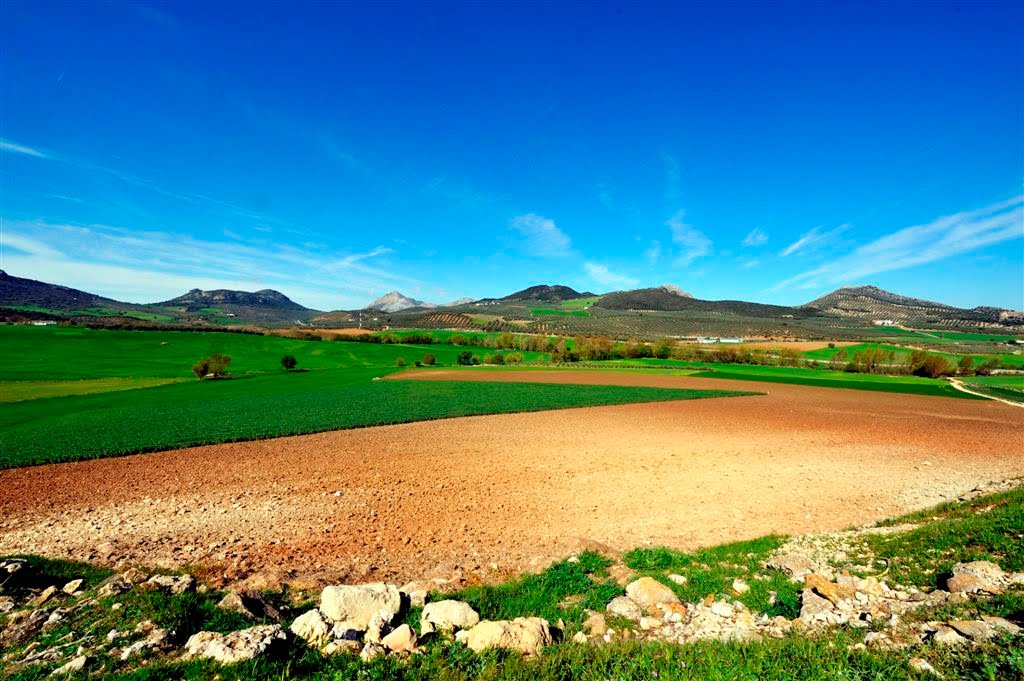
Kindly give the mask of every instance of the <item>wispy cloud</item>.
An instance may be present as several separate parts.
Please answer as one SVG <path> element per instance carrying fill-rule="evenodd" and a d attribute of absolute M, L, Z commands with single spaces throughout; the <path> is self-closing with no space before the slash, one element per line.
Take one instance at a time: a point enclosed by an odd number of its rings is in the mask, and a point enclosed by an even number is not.
<path fill-rule="evenodd" d="M 658 241 L 652 241 L 649 247 L 644 251 L 644 256 L 649 262 L 654 263 L 660 258 L 662 252 L 661 243 Z"/>
<path fill-rule="evenodd" d="M 522 237 L 519 244 L 521 250 L 528 255 L 547 258 L 559 258 L 568 256 L 572 254 L 571 239 L 557 227 L 553 220 L 531 213 L 514 217 L 509 222 L 510 229 L 517 233 Z"/>
<path fill-rule="evenodd" d="M 752 247 L 762 245 L 768 241 L 768 235 L 759 228 L 755 228 L 749 232 L 743 240 L 742 245 L 746 247 Z"/>
<path fill-rule="evenodd" d="M 1008 240 L 1024 237 L 1024 194 L 977 210 L 941 217 L 929 223 L 904 228 L 859 247 L 849 254 L 824 265 L 779 282 L 769 290 L 776 291 L 790 288 L 809 289 L 828 284 L 849 283 L 880 273 L 908 268 L 944 259 Z"/>
<path fill-rule="evenodd" d="M 607 266 L 591 262 L 584 262 L 584 269 L 590 278 L 596 282 L 606 286 L 623 288 L 635 286 L 639 283 L 637 279 L 610 271 Z"/>
<path fill-rule="evenodd" d="M 675 260 L 675 264 L 679 266 L 688 266 L 695 260 L 710 253 L 712 244 L 711 240 L 700 231 L 685 223 L 684 224 L 685 211 L 681 210 L 664 223 L 669 227 L 672 237 L 672 241 L 681 249 Z"/>
<path fill-rule="evenodd" d="M 784 257 L 806 251 L 826 243 L 839 234 L 845 231 L 850 225 L 844 224 L 832 229 L 822 232 L 816 227 L 807 232 L 780 252 L 780 255 Z"/>
<path fill-rule="evenodd" d="M 760 260 L 753 258 L 751 259 L 744 259 L 739 261 L 739 265 L 741 269 L 751 269 L 756 267 L 760 264 Z"/>
<path fill-rule="evenodd" d="M 0 138 L 0 151 L 43 159 L 47 159 L 51 158 L 50 154 L 28 146 Z"/>
<path fill-rule="evenodd" d="M 163 232 L 139 232 L 111 226 L 62 224 L 39 221 L 20 222 L 0 219 L 0 250 L 3 267 L 12 274 L 68 285 L 129 302 L 154 302 L 171 298 L 190 288 L 278 289 L 305 305 L 321 309 L 360 307 L 384 288 L 412 288 L 422 285 L 418 281 L 367 262 L 394 253 L 383 245 L 360 253 L 335 253 L 311 246 L 299 248 L 284 244 L 205 240 Z"/>

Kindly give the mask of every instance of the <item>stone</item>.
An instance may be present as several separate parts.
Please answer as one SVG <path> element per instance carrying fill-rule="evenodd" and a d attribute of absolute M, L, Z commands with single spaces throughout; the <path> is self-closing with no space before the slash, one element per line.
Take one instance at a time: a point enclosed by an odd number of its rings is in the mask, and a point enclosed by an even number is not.
<path fill-rule="evenodd" d="M 50 616 L 50 612 L 45 609 L 36 609 L 32 610 L 25 610 L 11 614 L 8 618 L 5 627 L 0 633 L 0 644 L 7 646 L 17 646 L 25 643 L 39 632 Z"/>
<path fill-rule="evenodd" d="M 461 631 L 456 634 L 456 640 L 464 644 L 475 652 L 480 652 L 486 649 L 493 648 L 512 650 L 528 655 L 539 654 L 543 647 L 551 643 L 552 639 L 547 620 L 535 617 L 525 618 L 521 617 L 510 621 L 482 621 L 470 629 Z"/>
<path fill-rule="evenodd" d="M 276 624 L 257 626 L 227 634 L 204 631 L 195 634 L 185 643 L 183 659 L 201 658 L 214 660 L 223 664 L 230 664 L 268 654 L 286 644 L 287 637 L 281 625 Z"/>
<path fill-rule="evenodd" d="M 25 568 L 27 562 L 22 559 L 8 559 L 0 561 L 0 569 L 10 575 L 11 575 Z"/>
<path fill-rule="evenodd" d="M 330 642 L 320 650 L 324 655 L 345 654 L 358 654 L 364 649 L 364 644 L 356 640 L 344 639 L 346 640 L 335 640 Z"/>
<path fill-rule="evenodd" d="M 196 582 L 192 576 L 188 575 L 154 575 L 142 583 L 143 588 L 163 590 L 175 595 L 182 594 L 189 591 L 194 590 Z"/>
<path fill-rule="evenodd" d="M 952 628 L 948 626 L 940 626 L 931 639 L 939 645 L 950 646 L 959 646 L 967 643 L 967 639 Z"/>
<path fill-rule="evenodd" d="M 418 580 L 412 581 L 400 587 L 399 592 L 407 596 L 411 607 L 423 607 L 426 603 L 430 593 L 435 592 L 444 593 L 452 591 L 452 585 L 448 580 L 437 578 L 429 580 Z"/>
<path fill-rule="evenodd" d="M 650 577 L 643 577 L 628 584 L 626 588 L 627 596 L 643 609 L 654 608 L 663 603 L 680 603 L 679 598 L 670 588 Z"/>
<path fill-rule="evenodd" d="M 599 613 L 594 613 L 587 618 L 583 623 L 583 630 L 592 635 L 598 636 L 602 636 L 607 632 L 608 628 L 604 615 Z"/>
<path fill-rule="evenodd" d="M 948 626 L 954 629 L 961 635 L 976 641 L 984 641 L 992 638 L 995 634 L 992 627 L 987 622 L 981 621 L 949 621 Z"/>
<path fill-rule="evenodd" d="M 580 644 L 586 644 L 589 640 L 586 634 L 581 631 L 573 635 L 571 640 L 575 643 Z"/>
<path fill-rule="evenodd" d="M 914 670 L 918 672 L 932 675 L 942 679 L 942 674 L 936 670 L 933 666 L 924 659 L 915 657 L 910 659 L 908 662 L 909 666 Z"/>
<path fill-rule="evenodd" d="M 728 618 L 733 616 L 734 612 L 734 607 L 728 603 L 723 601 L 715 601 L 710 608 L 711 612 L 720 617 Z"/>
<path fill-rule="evenodd" d="M 323 648 L 332 640 L 332 625 L 322 614 L 318 609 L 312 609 L 295 619 L 289 629 L 297 638 L 304 640 L 306 644 L 315 648 Z"/>
<path fill-rule="evenodd" d="M 133 567 L 120 574 L 121 579 L 134 586 L 145 582 L 149 577 L 146 573 L 136 568 Z"/>
<path fill-rule="evenodd" d="M 382 638 L 380 642 L 382 646 L 394 653 L 412 653 L 416 651 L 417 643 L 417 637 L 415 633 L 408 624 L 403 624 L 398 627 Z"/>
<path fill-rule="evenodd" d="M 122 661 L 126 660 L 140 653 L 150 651 L 163 649 L 169 647 L 171 636 L 170 632 L 164 629 L 158 628 L 150 621 L 146 621 L 136 627 L 136 633 L 145 633 L 146 637 L 128 646 L 122 651 L 121 656 Z"/>
<path fill-rule="evenodd" d="M 132 587 L 132 583 L 126 580 L 120 575 L 114 575 L 106 580 L 101 586 L 97 593 L 98 598 L 104 598 L 116 596 L 129 591 Z"/>
<path fill-rule="evenodd" d="M 394 612 L 385 609 L 377 611 L 370 619 L 365 630 L 364 639 L 365 642 L 379 643 L 384 636 L 391 631 L 391 623 L 395 616 Z"/>
<path fill-rule="evenodd" d="M 807 556 L 796 553 L 776 555 L 770 557 L 766 564 L 767 568 L 779 571 L 789 576 L 795 581 L 802 581 L 805 576 L 813 572 L 814 566 L 811 560 Z"/>
<path fill-rule="evenodd" d="M 16 603 L 12 597 L 6 596 L 0 596 L 0 615 L 11 611 L 16 608 Z"/>
<path fill-rule="evenodd" d="M 732 587 L 734 592 L 741 595 L 746 593 L 750 591 L 750 586 L 744 581 L 740 579 L 734 579 L 732 583 Z"/>
<path fill-rule="evenodd" d="M 381 656 L 386 655 L 386 649 L 378 643 L 369 642 L 364 645 L 359 655 L 361 660 L 368 663 Z"/>
<path fill-rule="evenodd" d="M 994 629 L 1004 631 L 1011 634 L 1018 634 L 1022 632 L 1022 628 L 1019 626 L 1001 617 L 989 616 L 981 616 L 982 621 L 983 621 Z"/>
<path fill-rule="evenodd" d="M 642 630 L 647 631 L 660 628 L 662 625 L 662 619 L 644 616 L 640 618 L 639 625 Z"/>
<path fill-rule="evenodd" d="M 32 607 L 37 607 L 41 606 L 50 600 L 58 591 L 57 587 L 51 585 L 45 589 L 30 601 L 29 604 Z"/>
<path fill-rule="evenodd" d="M 63 586 L 62 591 L 64 594 L 71 595 L 78 591 L 84 583 L 84 579 L 76 579 L 69 582 Z"/>
<path fill-rule="evenodd" d="M 1002 588 L 1007 580 L 1004 571 L 997 565 L 989 561 L 974 561 L 967 563 L 961 563 L 954 566 L 952 570 L 952 576 L 947 581 L 947 589 L 953 593 L 968 593 L 983 592 L 995 595 L 1002 593 Z"/>
<path fill-rule="evenodd" d="M 615 597 L 607 606 L 606 611 L 610 614 L 632 620 L 637 622 L 642 615 L 642 611 L 635 601 L 626 596 Z"/>
<path fill-rule="evenodd" d="M 258 620 L 268 619 L 277 623 L 283 619 L 279 610 L 258 591 L 232 591 L 227 594 L 217 603 L 217 607 L 224 610 L 241 614 L 249 619 Z"/>
<path fill-rule="evenodd" d="M 445 600 L 427 604 L 424 608 L 421 615 L 421 633 L 425 634 L 440 631 L 452 632 L 457 629 L 470 629 L 480 622 L 479 614 L 466 603 L 453 600 Z"/>
<path fill-rule="evenodd" d="M 80 655 L 65 664 L 51 672 L 50 676 L 62 676 L 83 671 L 88 661 L 88 656 L 84 655 Z"/>
<path fill-rule="evenodd" d="M 819 595 L 827 599 L 833 604 L 838 605 L 841 601 L 855 598 L 856 594 L 856 589 L 850 585 L 843 585 L 832 582 L 823 576 L 818 574 L 810 574 L 805 577 L 805 588 L 812 588 Z"/>
<path fill-rule="evenodd" d="M 685 586 L 688 582 L 688 578 L 685 576 L 677 574 L 669 574 L 668 579 L 672 582 L 678 585 Z"/>
<path fill-rule="evenodd" d="M 393 585 L 377 583 L 373 584 L 328 586 L 322 591 L 320 601 L 320 610 L 327 619 L 337 624 L 343 624 L 352 630 L 365 631 L 373 615 L 382 610 L 387 610 L 397 614 L 401 609 L 402 601 L 400 591 Z"/>
<path fill-rule="evenodd" d="M 800 619 L 806 623 L 811 624 L 815 621 L 820 621 L 820 615 L 832 614 L 833 610 L 832 603 L 827 599 L 818 595 L 813 589 L 807 588 L 802 591 L 801 602 Z"/>

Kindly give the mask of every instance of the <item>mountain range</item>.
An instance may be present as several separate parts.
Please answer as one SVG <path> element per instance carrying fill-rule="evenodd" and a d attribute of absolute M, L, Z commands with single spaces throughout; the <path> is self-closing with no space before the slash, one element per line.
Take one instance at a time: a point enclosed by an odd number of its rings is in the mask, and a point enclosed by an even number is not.
<path fill-rule="evenodd" d="M 696 329 L 726 328 L 751 335 L 792 334 L 799 330 L 824 334 L 829 330 L 884 323 L 953 328 L 1024 328 L 1024 313 L 992 307 L 961 308 L 894 294 L 872 286 L 844 287 L 800 306 L 790 307 L 734 300 L 704 301 L 673 285 L 596 294 L 561 285 L 540 284 L 498 298 L 474 299 L 464 298 L 441 305 L 418 300 L 392 290 L 363 309 L 376 312 L 375 323 L 393 326 L 477 327 L 557 333 L 625 333 L 670 335 Z M 14 276 L 0 270 L 0 307 L 5 319 L 36 317 L 68 318 L 96 323 L 147 323 L 201 326 L 247 325 L 262 326 L 325 326 L 350 324 L 356 310 L 324 312 L 305 307 L 275 290 L 246 291 L 193 289 L 180 296 L 155 304 L 126 303 L 72 288 Z"/>

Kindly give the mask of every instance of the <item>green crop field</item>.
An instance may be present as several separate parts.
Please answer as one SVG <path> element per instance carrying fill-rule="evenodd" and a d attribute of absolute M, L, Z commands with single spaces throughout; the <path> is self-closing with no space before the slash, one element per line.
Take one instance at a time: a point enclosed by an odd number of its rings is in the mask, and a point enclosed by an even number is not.
<path fill-rule="evenodd" d="M 823 348 L 802 353 L 805 358 L 825 361 L 829 360 L 838 352 L 845 350 L 849 359 L 858 351 L 875 348 L 894 352 L 897 363 L 905 361 L 912 352 L 911 348 L 894 345 L 875 343 L 862 343 L 841 348 Z M 943 356 L 955 365 L 964 356 L 970 356 L 977 365 L 991 359 L 996 359 L 1007 366 L 1024 368 L 1024 355 L 1017 355 L 1009 353 L 991 354 L 961 353 L 933 351 L 929 353 Z"/>
<path fill-rule="evenodd" d="M 587 317 L 590 315 L 585 310 L 581 309 L 540 308 L 539 308 L 531 308 L 531 314 L 538 316 L 564 316 Z"/>
<path fill-rule="evenodd" d="M 964 383 L 971 389 L 984 394 L 1009 400 L 1024 403 L 1024 375 L 1009 375 L 1002 374 L 998 375 L 970 377 L 964 379 Z"/>
<path fill-rule="evenodd" d="M 401 356 L 410 363 L 430 351 L 441 365 L 453 365 L 462 347 L 389 345 L 343 342 L 317 342 L 244 334 L 106 331 L 72 328 L 0 326 L 0 345 L 7 356 L 20 358 L 0 370 L 0 388 L 15 395 L 0 412 L 0 468 L 55 462 L 321 431 L 471 415 L 723 396 L 747 393 L 600 386 L 373 380 L 396 371 L 395 360 Z M 231 380 L 198 381 L 191 377 L 190 366 L 197 359 L 214 351 L 232 355 Z M 283 354 L 292 354 L 307 371 L 284 372 L 278 363 Z M 154 387 L 127 389 L 123 382 L 176 381 Z M 76 394 L 84 384 L 105 392 Z"/>

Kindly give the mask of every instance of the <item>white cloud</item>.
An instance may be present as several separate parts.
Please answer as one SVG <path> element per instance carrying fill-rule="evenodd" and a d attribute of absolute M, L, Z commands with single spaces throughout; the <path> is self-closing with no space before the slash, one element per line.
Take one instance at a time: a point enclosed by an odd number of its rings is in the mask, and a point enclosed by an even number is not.
<path fill-rule="evenodd" d="M 758 246 L 768 242 L 768 235 L 759 228 L 755 228 L 750 231 L 744 239 L 741 245 L 748 247 Z"/>
<path fill-rule="evenodd" d="M 615 273 L 609 270 L 606 266 L 599 264 L 590 262 L 586 262 L 583 267 L 592 280 L 600 284 L 607 286 L 623 288 L 635 286 L 638 284 L 638 280 L 628 276 Z"/>
<path fill-rule="evenodd" d="M 784 257 L 811 249 L 828 241 L 847 229 L 849 225 L 845 224 L 824 232 L 819 232 L 817 227 L 813 228 L 781 251 L 780 255 Z"/>
<path fill-rule="evenodd" d="M 1024 194 L 1008 200 L 993 204 L 982 209 L 941 217 L 927 224 L 908 227 L 881 237 L 836 260 L 778 283 L 771 290 L 776 291 L 788 288 L 809 289 L 824 285 L 861 280 L 874 274 L 908 268 L 944 259 L 1008 240 L 1024 237 Z"/>
<path fill-rule="evenodd" d="M 680 210 L 665 223 L 670 229 L 674 243 L 682 249 L 676 258 L 675 264 L 679 266 L 688 266 L 696 259 L 704 256 L 710 253 L 712 242 L 708 237 L 698 230 L 683 222 L 685 211 Z"/>
<path fill-rule="evenodd" d="M 8 152 L 27 156 L 46 159 L 51 158 L 49 154 L 43 152 L 36 149 L 0 138 L 0 151 Z"/>
<path fill-rule="evenodd" d="M 661 245 L 659 241 L 652 241 L 648 249 L 645 250 L 644 255 L 647 260 L 652 263 L 656 262 L 661 257 Z"/>
<path fill-rule="evenodd" d="M 410 288 L 420 285 L 417 280 L 366 264 L 368 260 L 394 253 L 383 245 L 363 253 L 337 254 L 312 247 L 298 248 L 284 244 L 202 240 L 183 235 L 160 232 L 140 232 L 102 225 L 55 224 L 42 221 L 18 222 L 0 219 L 2 266 L 9 273 L 74 287 L 128 302 L 155 302 L 170 299 L 192 288 L 277 289 L 302 304 L 319 309 L 359 308 L 383 286 Z"/>
<path fill-rule="evenodd" d="M 742 260 L 738 263 L 742 269 L 751 269 L 756 267 L 760 264 L 760 260 L 756 259 L 745 259 L 747 260 Z"/>
<path fill-rule="evenodd" d="M 521 248 L 527 254 L 538 257 L 553 258 L 565 257 L 571 255 L 571 239 L 557 227 L 553 220 L 531 213 L 514 217 L 509 222 L 509 227 L 523 237 Z"/>

